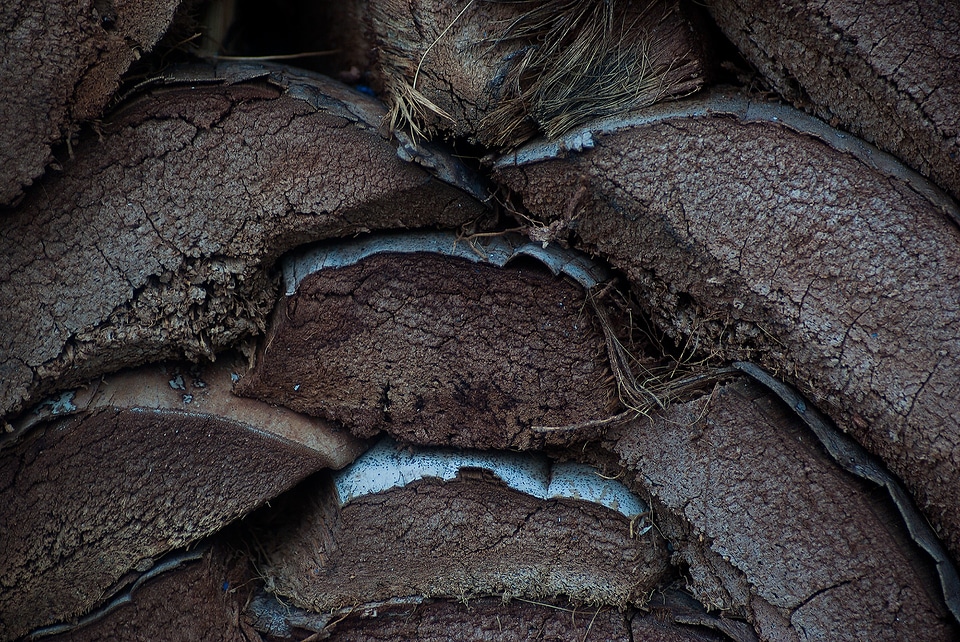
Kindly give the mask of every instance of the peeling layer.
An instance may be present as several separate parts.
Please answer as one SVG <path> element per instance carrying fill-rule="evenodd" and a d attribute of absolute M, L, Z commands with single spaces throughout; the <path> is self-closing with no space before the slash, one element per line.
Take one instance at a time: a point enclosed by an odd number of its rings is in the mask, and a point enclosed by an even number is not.
<path fill-rule="evenodd" d="M 324 612 L 350 605 L 405 596 L 478 598 L 491 595 L 540 600 L 563 595 L 575 604 L 626 606 L 646 602 L 651 590 L 662 582 L 669 571 L 667 544 L 655 528 L 638 534 L 635 521 L 607 507 L 593 502 L 564 500 L 546 501 L 506 485 L 497 475 L 524 486 L 550 487 L 545 478 L 528 479 L 530 471 L 549 464 L 497 461 L 503 453 L 467 453 L 462 462 L 437 460 L 440 454 L 455 458 L 457 454 L 415 450 L 398 466 L 395 453 L 368 469 L 371 486 L 381 487 L 380 473 L 389 468 L 387 479 L 397 480 L 396 468 L 405 467 L 407 475 L 418 475 L 418 461 L 430 476 L 466 463 L 457 479 L 428 477 L 372 494 L 357 495 L 341 505 L 337 481 L 319 474 L 276 505 L 276 515 L 258 538 L 265 552 L 260 570 L 270 590 L 298 607 Z"/>
<path fill-rule="evenodd" d="M 175 570 L 186 564 L 200 560 L 210 550 L 207 545 L 188 551 L 180 551 L 168 554 L 149 569 L 139 574 L 134 582 L 127 588 L 114 595 L 109 602 L 72 622 L 67 622 L 43 627 L 36 629 L 26 636 L 26 640 L 36 640 L 50 636 L 74 631 L 98 622 L 121 606 L 133 603 L 134 595 L 143 584 L 164 574 Z"/>
<path fill-rule="evenodd" d="M 871 2 L 867 0 L 825 0 L 813 3 L 796 0 L 769 2 L 753 0 L 713 0 L 707 5 L 717 24 L 772 87 L 786 99 L 890 151 L 960 199 L 960 109 L 960 3 L 937 0 L 912 0 L 908 2 Z"/>
<path fill-rule="evenodd" d="M 356 460 L 353 464 L 334 474 L 334 483 L 341 506 L 362 496 L 402 487 L 420 479 L 436 478 L 448 481 L 457 478 L 465 468 L 487 470 L 511 488 L 540 499 L 571 499 L 595 503 L 616 511 L 633 520 L 649 511 L 645 503 L 620 482 L 602 477 L 594 467 L 574 462 L 553 463 L 540 454 L 429 448 L 413 448 L 385 439 Z M 653 527 L 647 524 L 638 531 L 641 536 Z"/>
<path fill-rule="evenodd" d="M 226 417 L 171 408 L 125 408 L 107 405 L 73 416 L 46 422 L 30 431 L 0 457 L 0 614 L 0 639 L 15 639 L 38 627 L 72 620 L 100 606 L 115 584 L 133 570 L 152 566 L 151 560 L 206 537 L 329 465 L 331 456 Z M 183 372 L 183 378 L 168 375 L 158 382 L 174 395 L 193 394 L 198 404 L 201 394 Z"/>
<path fill-rule="evenodd" d="M 710 101 L 674 106 L 674 118 L 666 110 L 650 111 L 646 123 L 593 139 L 593 149 L 537 162 L 525 160 L 544 156 L 535 151 L 506 158 L 496 172 L 544 226 L 556 223 L 572 195 L 582 193 L 577 234 L 583 245 L 623 271 L 656 325 L 679 341 L 733 361 L 753 361 L 782 374 L 901 479 L 954 558 L 960 553 L 960 477 L 955 454 L 960 438 L 957 397 L 960 302 L 957 297 L 960 238 L 955 206 L 916 175 L 838 131 L 812 135 L 806 126 L 782 126 L 785 108 L 760 120 L 749 109 L 755 104 L 746 96 L 735 99 L 743 119 L 712 109 Z M 838 153 L 841 141 L 853 145 Z"/>
<path fill-rule="evenodd" d="M 341 84 L 313 75 L 221 65 L 209 72 L 207 82 L 177 75 L 162 80 L 170 85 L 128 100 L 103 123 L 100 137 L 77 143 L 72 160 L 5 218 L 0 235 L 0 301 L 0 418 L 6 419 L 36 403 L 42 396 L 120 369 L 163 360 L 207 360 L 261 333 L 278 294 L 272 271 L 279 255 L 307 243 L 381 229 L 459 226 L 488 216 L 483 204 L 414 165 L 398 159 L 396 146 L 378 132 L 382 106 Z M 229 84 L 230 80 L 253 78 L 257 81 Z"/>
<path fill-rule="evenodd" d="M 232 395 L 231 388 L 248 366 L 238 357 L 222 356 L 217 363 L 201 367 L 188 364 L 165 364 L 153 365 L 104 377 L 78 389 L 65 391 L 45 400 L 11 424 L 12 431 L 0 439 L 0 451 L 11 447 L 32 427 L 41 423 L 79 413 L 90 413 L 109 408 L 137 409 L 143 411 L 186 413 L 201 418 L 217 418 L 236 422 L 259 436 L 279 440 L 291 446 L 302 446 L 323 457 L 327 467 L 340 468 L 353 461 L 364 449 L 363 443 L 325 420 L 301 414 L 286 408 Z"/>
<path fill-rule="evenodd" d="M 791 387 L 779 381 L 757 365 L 750 363 L 740 362 L 733 365 L 766 387 L 786 403 L 808 426 L 831 457 L 848 472 L 884 487 L 901 515 L 913 541 L 929 555 L 935 564 L 946 604 L 956 620 L 960 624 L 960 580 L 957 571 L 941 543 L 927 522 L 917 510 L 913 502 L 898 480 L 856 442 L 840 432 L 808 402 Z"/>
<path fill-rule="evenodd" d="M 689 588 L 704 605 L 750 620 L 764 640 L 849 640 L 956 639 L 956 629 L 937 589 L 933 566 L 910 542 L 893 506 L 871 486 L 843 471 L 822 449 L 799 419 L 773 394 L 743 379 L 718 387 L 709 399 L 673 404 L 660 414 L 609 429 L 588 457 L 608 451 L 620 457 L 625 482 L 636 492 L 649 497 L 659 531 L 673 544 L 674 562 L 684 566 Z"/>
<path fill-rule="evenodd" d="M 353 265 L 370 256 L 385 253 L 429 253 L 459 258 L 503 267 L 519 256 L 528 256 L 539 260 L 555 275 L 566 274 L 588 289 L 609 278 L 608 270 L 582 253 L 552 245 L 532 243 L 520 235 L 508 234 L 470 239 L 449 231 L 434 232 L 415 232 L 375 235 L 354 240 L 321 245 L 291 253 L 282 262 L 286 295 L 293 295 L 304 277 L 322 270 Z"/>
<path fill-rule="evenodd" d="M 955 201 L 921 175 L 905 166 L 900 160 L 857 137 L 833 128 L 817 118 L 783 104 L 757 101 L 737 92 L 721 90 L 715 90 L 692 99 L 657 106 L 625 116 L 602 119 L 578 128 L 555 140 L 537 140 L 512 153 L 501 156 L 493 165 L 497 169 L 557 158 L 571 151 L 578 152 L 593 148 L 596 144 L 594 136 L 614 133 L 626 129 L 675 119 L 731 115 L 743 122 L 764 122 L 780 125 L 799 133 L 815 137 L 837 150 L 851 155 L 869 167 L 888 176 L 904 181 L 960 225 L 960 208 Z"/>
<path fill-rule="evenodd" d="M 503 269 L 480 260 L 485 256 L 501 263 L 518 254 L 510 238 L 474 246 L 449 234 L 371 237 L 363 243 L 319 248 L 319 255 L 301 254 L 300 264 L 286 270 L 296 292 L 279 300 L 253 368 L 237 386 L 237 393 L 336 421 L 363 439 L 385 431 L 400 441 L 422 445 L 505 450 L 538 448 L 545 436 L 533 427 L 570 425 L 609 417 L 619 406 L 616 383 L 610 376 L 610 359 L 602 350 L 611 327 L 589 308 L 589 292 L 570 278 L 555 276 L 537 260 Z M 520 249 L 546 258 L 555 270 L 582 273 L 589 284 L 600 274 L 582 255 L 523 243 Z M 424 251 L 433 247 L 465 253 L 465 258 Z M 612 311 L 614 322 L 625 323 L 616 309 Z M 376 253 L 397 248 L 418 251 Z"/>

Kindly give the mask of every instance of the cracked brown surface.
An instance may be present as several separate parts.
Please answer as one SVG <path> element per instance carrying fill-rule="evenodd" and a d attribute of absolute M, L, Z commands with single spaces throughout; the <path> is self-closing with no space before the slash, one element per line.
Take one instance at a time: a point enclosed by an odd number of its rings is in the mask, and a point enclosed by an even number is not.
<path fill-rule="evenodd" d="M 894 507 L 875 489 L 839 469 L 822 451 L 800 420 L 778 400 L 752 383 L 742 381 L 719 388 L 710 398 L 669 407 L 664 414 L 614 429 L 602 438 L 603 449 L 615 453 L 628 472 L 622 481 L 649 494 L 654 503 L 656 524 L 676 548 L 675 561 L 687 566 L 692 590 L 702 603 L 750 618 L 763 639 L 909 639 L 946 640 L 957 634 L 937 592 L 931 564 L 909 540 Z"/>
<path fill-rule="evenodd" d="M 210 359 L 264 333 L 269 313 L 272 359 L 255 373 L 273 400 L 348 422 L 360 435 L 384 429 L 405 440 L 466 446 L 532 447 L 529 425 L 572 423 L 609 414 L 605 355 L 580 291 L 535 270 L 505 285 L 504 272 L 472 265 L 454 279 L 446 259 L 384 260 L 319 277 L 276 309 L 275 258 L 296 244 L 379 228 L 458 225 L 482 209 L 455 189 L 400 161 L 377 128 L 383 110 L 360 95 L 296 72 L 276 72 L 239 86 L 195 88 L 207 80 L 152 92 L 124 107 L 102 128 L 103 140 L 82 141 L 63 173 L 44 178 L 17 209 L 6 213 L 0 244 L 0 420 L 25 408 L 47 391 L 63 389 L 119 368 L 164 358 Z M 597 139 L 594 150 L 500 173 L 546 223 L 563 213 L 558 236 L 600 252 L 625 272 L 661 328 L 717 357 L 758 360 L 795 384 L 903 478 L 956 557 L 960 553 L 958 231 L 909 175 L 886 171 L 832 137 L 728 117 L 655 119 L 628 132 Z M 702 602 L 755 622 L 764 639 L 950 639 L 957 631 L 940 603 L 929 561 L 920 557 L 882 493 L 830 461 L 796 419 L 769 395 L 743 382 L 721 387 L 708 399 L 674 404 L 661 415 L 611 429 L 595 460 L 624 470 L 625 480 L 653 506 L 680 569 Z M 40 425 L 0 458 L 0 638 L 64 618 L 100 603 L 114 582 L 148 560 L 215 530 L 332 461 L 242 424 L 245 409 L 260 404 L 247 423 L 286 422 L 293 414 L 252 401 L 205 398 L 203 385 L 161 391 L 174 400 L 148 413 L 128 406 L 154 393 L 132 381 L 74 418 Z M 291 525 L 258 535 L 273 557 L 276 583 L 302 603 L 331 606 L 399 594 L 503 593 L 510 586 L 535 598 L 562 593 L 620 604 L 641 596 L 655 579 L 632 574 L 646 554 L 654 571 L 665 569 L 663 540 L 657 549 L 623 536 L 624 518 L 594 506 L 571 517 L 570 504 L 543 502 L 507 490 L 483 475 L 442 485 L 436 480 L 336 507 L 315 497 L 308 512 L 290 516 Z M 782 93 L 820 116 L 876 142 L 959 196 L 960 12 L 929 0 L 903 5 L 714 2 L 711 8 L 725 30 Z M 169 18 L 153 6 L 151 16 L 96 0 L 85 19 L 22 4 L 0 11 L 6 29 L 0 79 L 16 92 L 0 109 L 0 147 L 17 155 L 0 166 L 0 204 L 14 198 L 49 160 L 49 145 L 95 116 L 141 43 L 153 41 Z M 414 23 L 394 33 L 381 28 L 381 45 L 395 45 L 403 76 L 424 61 L 419 87 L 455 115 L 456 124 L 434 117 L 436 128 L 489 141 L 484 121 L 504 69 L 476 63 L 476 47 L 506 4 L 373 3 Z M 664 625 L 666 618 L 581 609 L 579 616 L 520 602 L 425 603 L 415 609 L 384 609 L 379 620 L 350 615 L 337 628 L 343 639 L 586 637 L 700 639 Z M 131 608 L 78 636 L 258 639 L 239 614 L 236 595 L 222 595 L 210 560 L 159 579 Z M 28 28 L 47 20 L 34 34 L 82 41 L 79 51 L 55 43 L 64 64 L 35 68 L 45 45 L 16 46 Z M 198 415 L 231 406 L 230 418 Z M 92 22 L 115 10 L 114 25 Z M 341 463 L 358 447 L 348 439 Z M 531 230 L 552 241 L 554 228 Z"/>
<path fill-rule="evenodd" d="M 606 418 L 617 405 L 615 383 L 610 379 L 603 334 L 589 309 L 584 289 L 532 263 L 519 267 L 498 268 L 454 258 L 426 254 L 376 255 L 349 267 L 322 270 L 305 278 L 295 295 L 281 299 L 254 369 L 238 384 L 238 393 L 341 422 L 358 436 L 369 437 L 383 430 L 400 439 L 414 443 L 487 448 L 531 448 L 537 440 L 530 427 L 537 425 L 558 426 Z"/>
<path fill-rule="evenodd" d="M 43 425 L 0 458 L 0 639 L 15 638 L 38 626 L 70 619 L 97 605 L 114 582 L 146 560 L 205 537 L 288 488 L 325 465 L 324 458 L 308 448 L 259 433 L 239 422 L 176 410 L 102 408 L 88 414 Z"/>
<path fill-rule="evenodd" d="M 264 573 L 271 587 L 298 606 L 320 611 L 398 596 L 458 597 L 463 599 L 493 594 L 536 599 L 564 595 L 579 603 L 623 606 L 645 600 L 646 593 L 661 580 L 668 568 L 665 541 L 653 530 L 632 540 L 629 519 L 614 511 L 588 502 L 538 499 L 511 489 L 498 480 L 481 476 L 448 482 L 422 480 L 398 489 L 360 497 L 340 507 L 330 484 L 322 478 L 306 486 L 301 499 L 287 502 L 284 509 L 290 521 L 286 526 L 271 524 L 266 531 L 272 533 Z"/>
<path fill-rule="evenodd" d="M 50 642 L 91 642 L 102 640 L 187 642 L 207 641 L 230 642 L 260 642 L 259 636 L 251 629 L 243 617 L 242 611 L 252 590 L 250 570 L 244 560 L 239 560 L 222 547 L 213 547 L 202 560 L 153 579 L 133 593 L 131 603 L 120 607 L 99 620 L 85 627 L 44 639 Z"/>
<path fill-rule="evenodd" d="M 866 2 L 825 0 L 817 3 L 740 0 L 711 0 L 707 6 L 725 33 L 781 94 L 810 108 L 822 119 L 842 124 L 844 128 L 894 154 L 960 199 L 960 52 L 960 4 L 935 0 Z"/>
<path fill-rule="evenodd" d="M 8 204 L 20 195 L 22 188 L 41 175 L 52 158 L 50 147 L 75 134 L 79 123 L 98 117 L 119 84 L 119 79 L 133 61 L 152 48 L 171 22 L 180 0 L 155 0 L 144 2 L 70 0 L 51 4 L 42 0 L 9 0 L 0 11 L 0 124 L 0 204 Z"/>
<path fill-rule="evenodd" d="M 0 252 L 6 258 L 0 270 L 0 328 L 0 415 L 10 415 L 52 389 L 69 387 L 102 373 L 164 358 L 212 358 L 214 353 L 264 330 L 277 289 L 270 271 L 277 256 L 291 247 L 321 238 L 353 234 L 370 229 L 438 225 L 454 227 L 483 213 L 482 207 L 459 190 L 433 179 L 424 171 L 397 158 L 394 147 L 377 132 L 377 117 L 384 112 L 376 103 L 327 80 L 299 78 L 284 89 L 261 82 L 221 87 L 192 87 L 155 91 L 125 107 L 103 126 L 103 139 L 86 140 L 62 174 L 41 183 L 2 225 Z M 337 96 L 355 101 L 345 106 Z"/>
<path fill-rule="evenodd" d="M 499 176 L 523 195 L 525 206 L 546 220 L 565 207 L 564 196 L 587 184 L 577 231 L 588 249 L 595 250 L 623 270 L 659 325 L 680 338 L 688 338 L 728 359 L 759 361 L 794 382 L 838 423 L 900 476 L 953 554 L 960 554 L 960 463 L 960 428 L 957 383 L 960 379 L 957 284 L 960 279 L 960 232 L 939 210 L 897 177 L 880 174 L 850 155 L 836 152 L 822 141 L 770 123 L 742 123 L 733 118 L 664 118 L 596 140 L 596 148 L 579 155 L 500 170 Z"/>

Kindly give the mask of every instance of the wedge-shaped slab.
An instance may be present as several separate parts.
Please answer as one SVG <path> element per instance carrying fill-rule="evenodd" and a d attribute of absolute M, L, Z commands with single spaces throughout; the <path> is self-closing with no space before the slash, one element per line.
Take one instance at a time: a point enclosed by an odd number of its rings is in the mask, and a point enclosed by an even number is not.
<path fill-rule="evenodd" d="M 0 301 L 0 415 L 8 418 L 46 393 L 78 384 L 103 373 L 156 360 L 207 357 L 263 330 L 277 290 L 269 271 L 280 254 L 301 243 L 377 228 L 435 225 L 454 227 L 483 215 L 485 208 L 458 189 L 397 158 L 394 146 L 377 131 L 384 112 L 379 104 L 328 79 L 248 66 L 223 66 L 169 77 L 170 87 L 141 96 L 110 117 L 96 137 L 76 146 L 74 160 L 30 195 L 17 210 L 0 222 Z M 472 190 L 456 163 L 438 154 L 419 159 Z M 252 76 L 255 81 L 223 84 Z"/>
<path fill-rule="evenodd" d="M 76 413 L 66 418 L 50 417 L 33 426 L 19 442 L 6 448 L 0 461 L 0 626 L 0 639 L 15 638 L 34 628 L 72 620 L 106 601 L 128 571 L 150 569 L 154 558 L 207 536 L 287 489 L 311 473 L 331 465 L 343 465 L 357 453 L 358 444 L 343 431 L 334 431 L 320 421 L 249 399 L 225 410 L 230 374 L 171 368 L 162 374 L 157 368 L 147 371 L 142 389 L 136 386 L 136 373 L 91 384 L 90 390 L 58 396 L 61 411 Z M 286 436 L 269 431 L 283 425 Z M 225 416 L 210 414 L 223 408 Z"/>
<path fill-rule="evenodd" d="M 0 48 L 3 53 L 0 65 L 0 205 L 6 205 L 19 196 L 23 187 L 41 175 L 52 158 L 51 147 L 75 135 L 80 122 L 97 118 L 117 88 L 121 75 L 158 41 L 172 21 L 180 0 L 154 0 L 132 3 L 106 1 L 68 0 L 53 6 L 39 0 L 5 3 L 0 9 Z"/>
<path fill-rule="evenodd" d="M 570 498 L 544 500 L 510 488 L 491 473 L 475 468 L 461 471 L 461 477 L 448 483 L 432 477 L 379 493 L 362 495 L 341 506 L 331 481 L 320 479 L 304 488 L 302 498 L 282 505 L 290 523 L 272 523 L 265 574 L 272 589 L 301 607 L 320 611 L 395 597 L 456 597 L 503 595 L 534 599 L 564 595 L 577 602 L 621 606 L 646 600 L 647 591 L 660 581 L 668 566 L 665 543 L 655 530 L 647 529 L 643 536 L 631 531 L 631 520 L 614 510 L 592 502 Z"/>
<path fill-rule="evenodd" d="M 35 630 L 27 639 L 48 642 L 92 642 L 98 640 L 122 640 L 129 641 L 168 640 L 172 641 L 221 640 L 225 642 L 250 642 L 252 630 L 239 616 L 253 591 L 253 584 L 250 563 L 223 544 L 216 544 L 189 556 L 198 558 L 144 580 L 138 579 L 117 598 L 118 605 L 92 614 L 79 622 L 80 626 L 66 625 Z M 158 560 L 157 567 L 169 564 L 182 553 Z M 139 577 L 148 577 L 152 571 Z"/>
<path fill-rule="evenodd" d="M 533 425 L 559 426 L 607 417 L 617 404 L 615 383 L 609 378 L 604 336 L 587 302 L 584 287 L 552 274 L 549 269 L 575 274 L 593 284 L 599 271 L 573 259 L 586 259 L 578 253 L 562 253 L 548 268 L 530 259 L 501 268 L 467 259 L 430 253 L 397 254 L 395 246 L 387 243 L 388 253 L 365 255 L 349 244 L 344 251 L 349 260 L 335 260 L 337 245 L 323 251 L 317 261 L 289 260 L 284 268 L 290 296 L 281 300 L 253 370 L 237 385 L 239 393 L 340 422 L 361 437 L 371 436 L 381 430 L 412 443 L 489 448 L 532 447 L 537 439 Z M 499 252 L 480 244 L 471 249 L 467 241 L 460 241 L 461 251 L 496 260 Z M 458 243 L 452 234 L 442 242 L 452 248 Z M 411 252 L 421 245 L 413 243 L 404 251 Z M 422 248 L 429 250 L 436 238 Z"/>
<path fill-rule="evenodd" d="M 960 443 L 960 307 L 960 233 L 956 206 L 923 179 L 884 154 L 793 110 L 754 103 L 735 95 L 717 95 L 638 116 L 634 121 L 610 122 L 570 137 L 568 149 L 577 142 L 585 152 L 558 158 L 560 146 L 534 145 L 500 161 L 499 177 L 522 194 L 525 206 L 547 223 L 571 211 L 579 216 L 577 232 L 585 245 L 625 271 L 656 322 L 669 333 L 733 360 L 753 360 L 784 376 L 902 478 L 955 557 L 960 553 L 960 471 L 956 457 Z M 579 194 L 573 211 L 568 200 Z"/>
<path fill-rule="evenodd" d="M 960 4 L 935 0 L 917 0 L 901 3 L 874 3 L 861 0 L 831 0 L 813 5 L 795 0 L 775 3 L 751 0 L 715 0 L 707 5 L 722 30 L 782 95 L 811 109 L 819 116 L 869 140 L 899 157 L 960 199 Z"/>
<path fill-rule="evenodd" d="M 789 408 L 755 384 L 739 381 L 719 388 L 711 398 L 671 406 L 661 415 L 610 430 L 602 447 L 616 454 L 629 473 L 621 480 L 653 500 L 655 522 L 677 551 L 676 558 L 688 568 L 691 589 L 703 604 L 751 619 L 763 639 L 899 640 L 904 639 L 953 640 L 958 627 L 944 605 L 941 588 L 931 562 L 909 538 L 901 518 L 882 492 L 845 472 L 821 450 L 820 444 Z"/>
<path fill-rule="evenodd" d="M 255 400 L 238 397 L 231 392 L 233 386 L 248 365 L 240 355 L 220 355 L 217 363 L 204 366 L 186 363 L 155 364 L 102 377 L 79 388 L 62 392 L 43 401 L 12 424 L 13 432 L 0 437 L 0 450 L 10 448 L 36 425 L 71 415 L 116 408 L 144 408 L 167 412 L 181 412 L 198 415 L 208 415 L 241 424 L 270 438 L 276 437 L 309 448 L 330 468 L 339 469 L 351 462 L 367 448 L 343 429 L 323 420 Z"/>

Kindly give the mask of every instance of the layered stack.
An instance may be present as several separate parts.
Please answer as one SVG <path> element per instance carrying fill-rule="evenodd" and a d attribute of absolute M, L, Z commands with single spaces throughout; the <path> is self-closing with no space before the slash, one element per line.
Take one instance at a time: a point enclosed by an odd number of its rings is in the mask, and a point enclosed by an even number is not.
<path fill-rule="evenodd" d="M 184 24 L 248 52 L 270 34 L 231 2 L 161 3 L 136 11 L 107 2 L 0 10 L 3 33 L 0 200 L 0 420 L 0 639 L 309 639 L 650 639 L 654 640 L 955 639 L 960 619 L 960 449 L 960 142 L 960 8 L 919 0 L 894 8 L 717 0 L 708 9 L 677 1 L 355 2 L 295 14 L 296 31 L 332 54 L 307 67 L 196 59 L 171 69 L 167 58 L 185 57 Z M 213 18 L 237 9 L 230 31 L 218 31 Z"/>

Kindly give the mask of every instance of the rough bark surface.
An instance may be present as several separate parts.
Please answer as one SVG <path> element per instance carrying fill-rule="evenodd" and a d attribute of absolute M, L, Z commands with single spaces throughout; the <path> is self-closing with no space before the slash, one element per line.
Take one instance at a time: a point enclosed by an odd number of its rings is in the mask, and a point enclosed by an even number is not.
<path fill-rule="evenodd" d="M 340 422 L 360 437 L 370 437 L 383 430 L 406 442 L 486 448 L 530 448 L 537 441 L 532 425 L 562 426 L 607 417 L 617 405 L 616 386 L 609 374 L 603 334 L 586 303 L 585 289 L 534 265 L 502 268 L 474 264 L 462 259 L 425 254 L 386 254 L 370 257 L 351 267 L 321 270 L 304 279 L 295 295 L 281 299 L 254 369 L 238 384 L 239 393 Z"/>
<path fill-rule="evenodd" d="M 117 640 L 128 642 L 153 642 L 159 640 L 174 642 L 216 641 L 221 642 L 260 642 L 259 636 L 242 620 L 242 611 L 252 590 L 251 578 L 247 564 L 229 555 L 223 548 L 215 547 L 202 560 L 180 569 L 166 573 L 146 583 L 132 594 L 132 601 L 85 627 L 44 639 L 50 642 L 87 642 Z"/>
<path fill-rule="evenodd" d="M 793 382 L 904 481 L 953 554 L 960 554 L 960 375 L 960 295 L 960 233 L 954 223 L 915 190 L 923 186 L 877 170 L 851 154 L 837 152 L 822 140 L 771 122 L 747 122 L 730 117 L 674 117 L 668 114 L 595 141 L 594 149 L 577 155 L 519 166 L 503 165 L 499 175 L 521 194 L 529 210 L 549 221 L 573 193 L 582 193 L 577 231 L 587 249 L 598 252 L 624 271 L 657 322 L 668 331 L 729 359 L 760 361 Z"/>
<path fill-rule="evenodd" d="M 31 184 L 52 160 L 51 146 L 75 134 L 78 124 L 98 117 L 118 85 L 119 77 L 143 53 L 150 50 L 167 29 L 181 0 L 152 0 L 148 2 L 131 2 L 127 0 L 73 0 L 51 3 L 40 0 L 10 0 L 0 8 L 0 148 L 0 205 L 8 204 L 20 195 L 23 187 Z"/>
<path fill-rule="evenodd" d="M 499 594 L 534 599 L 564 595 L 579 603 L 623 606 L 646 600 L 647 592 L 661 580 L 668 568 L 665 544 L 655 530 L 632 539 L 629 519 L 614 511 L 589 502 L 538 499 L 509 488 L 494 478 L 450 481 L 425 480 L 383 493 L 362 496 L 340 507 L 331 486 L 322 479 L 310 487 L 302 502 L 287 507 L 293 523 L 274 535 L 268 546 L 268 562 L 264 571 L 272 588 L 298 606 L 319 611 L 400 596 L 451 597 L 468 598 Z"/>
<path fill-rule="evenodd" d="M 49 390 L 66 388 L 108 371 L 166 358 L 200 359 L 264 330 L 277 288 L 269 272 L 279 254 L 301 243 L 378 228 L 439 225 L 453 227 L 483 214 L 483 208 L 462 192 L 429 176 L 427 172 L 397 158 L 394 147 L 376 132 L 383 112 L 378 104 L 327 79 L 299 77 L 279 87 L 265 82 L 219 87 L 178 88 L 150 93 L 116 113 L 103 128 L 103 138 L 85 141 L 63 173 L 44 182 L 1 227 L 0 252 L 6 259 L 0 270 L 0 328 L 0 417 L 17 411 Z"/>
<path fill-rule="evenodd" d="M 543 130 L 554 135 L 592 118 L 646 106 L 665 99 L 688 94 L 702 87 L 704 72 L 703 47 L 675 0 L 658 0 L 639 6 L 627 2 L 567 3 L 538 8 L 535 3 L 407 1 L 369 2 L 369 27 L 376 50 L 375 73 L 400 121 L 417 126 L 426 133 L 454 135 L 497 148 L 516 146 Z"/>
<path fill-rule="evenodd" d="M 656 523 L 676 549 L 675 560 L 688 568 L 691 589 L 702 603 L 749 617 L 764 639 L 900 640 L 905 639 L 947 640 L 956 635 L 930 563 L 909 539 L 895 510 L 876 490 L 843 471 L 821 451 L 817 442 L 790 409 L 752 383 L 738 382 L 719 388 L 711 398 L 672 406 L 662 416 L 640 419 L 633 424 L 613 429 L 603 439 L 603 449 L 615 453 L 629 472 L 623 481 L 648 494 L 654 502 Z"/>
<path fill-rule="evenodd" d="M 170 410 L 110 408 L 39 426 L 0 460 L 0 639 L 15 638 L 36 627 L 67 620 L 94 607 L 125 573 L 168 551 L 203 538 L 285 490 L 324 466 L 324 458 L 311 449 L 255 431 L 239 423 L 209 415 Z"/>
<path fill-rule="evenodd" d="M 708 7 L 724 32 L 782 95 L 810 107 L 818 116 L 835 123 L 893 153 L 960 199 L 960 3 L 931 0 L 867 2 L 830 0 L 813 4 L 800 1 L 709 0 Z"/>

